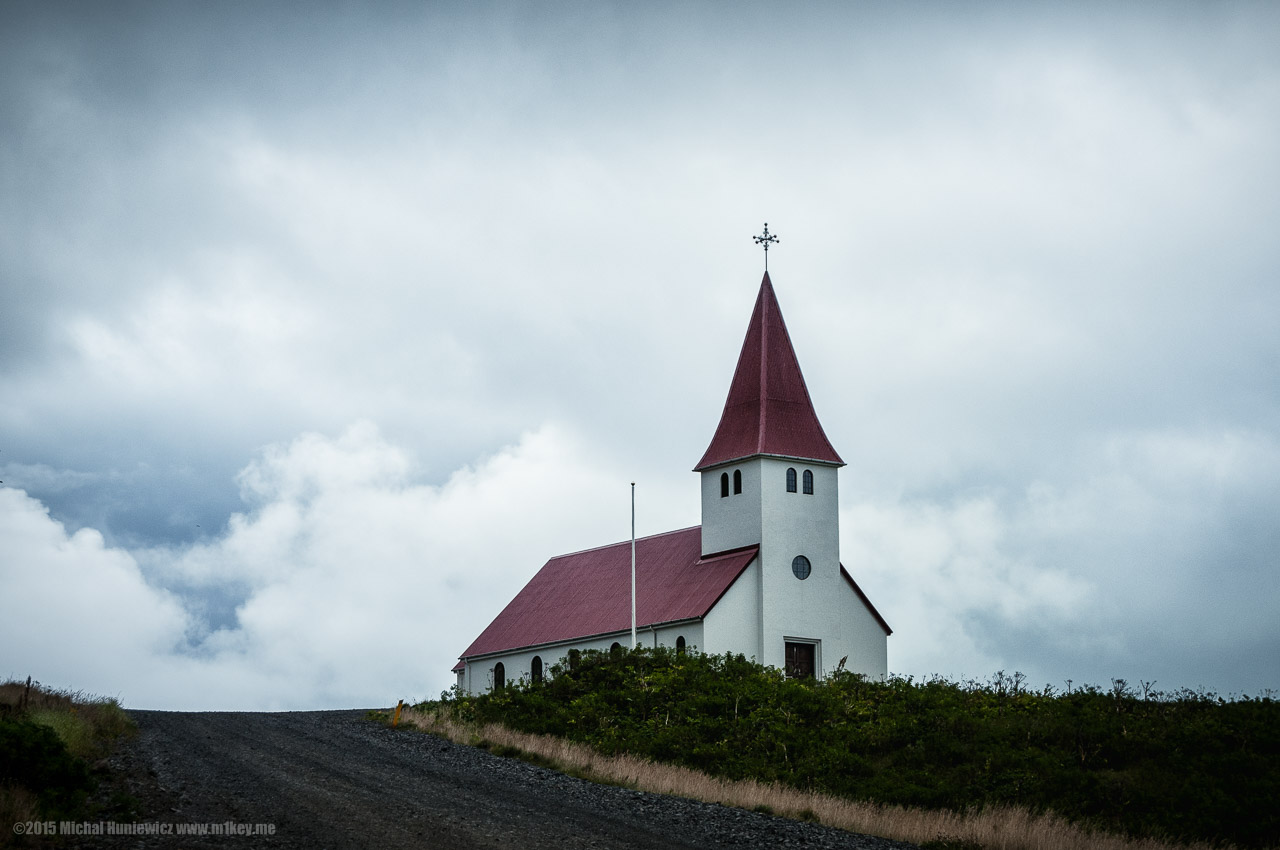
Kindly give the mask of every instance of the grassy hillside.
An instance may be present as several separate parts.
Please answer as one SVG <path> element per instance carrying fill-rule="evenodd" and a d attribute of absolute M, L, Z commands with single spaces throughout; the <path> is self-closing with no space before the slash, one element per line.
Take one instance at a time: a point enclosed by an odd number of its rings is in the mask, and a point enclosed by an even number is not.
<path fill-rule="evenodd" d="M 1107 689 L 1088 686 L 1063 693 L 1028 690 L 1021 676 L 997 675 L 989 682 L 914 681 L 897 677 L 881 684 L 844 673 L 822 682 L 788 680 L 738 656 L 710 657 L 659 649 L 622 654 L 583 653 L 569 669 L 556 668 L 546 684 L 515 686 L 476 698 L 449 693 L 439 706 L 464 722 L 497 723 L 525 732 L 568 737 L 608 754 L 629 753 L 734 779 L 751 778 L 882 803 L 957 810 L 975 806 L 1007 805 L 1058 813 L 1076 822 L 1129 835 L 1233 842 L 1246 848 L 1280 845 L 1280 707 L 1271 698 L 1226 700 L 1201 692 L 1137 692 L 1120 680 Z"/>
<path fill-rule="evenodd" d="M 11 839 L 10 827 L 13 823 L 71 818 L 83 816 L 86 797 L 95 785 L 92 765 L 107 755 L 119 736 L 133 731 L 133 725 L 115 699 L 88 698 L 82 694 L 43 688 L 38 682 L 0 682 L 0 823 L 5 831 L 4 839 Z"/>

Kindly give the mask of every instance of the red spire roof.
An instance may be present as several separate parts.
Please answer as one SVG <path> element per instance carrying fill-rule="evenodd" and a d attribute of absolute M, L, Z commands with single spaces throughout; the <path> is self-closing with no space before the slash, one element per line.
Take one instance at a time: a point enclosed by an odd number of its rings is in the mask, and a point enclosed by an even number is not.
<path fill-rule="evenodd" d="M 812 404 L 769 277 L 766 270 L 719 424 L 708 448 L 694 471 L 754 455 L 775 455 L 845 465 L 824 434 Z"/>

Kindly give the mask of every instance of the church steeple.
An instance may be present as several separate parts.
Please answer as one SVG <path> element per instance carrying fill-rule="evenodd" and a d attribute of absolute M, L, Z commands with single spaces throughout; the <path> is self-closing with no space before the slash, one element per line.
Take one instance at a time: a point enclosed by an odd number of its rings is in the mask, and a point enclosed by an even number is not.
<path fill-rule="evenodd" d="M 694 470 L 699 472 L 714 466 L 757 455 L 793 458 L 843 466 L 843 462 L 826 437 L 814 410 L 769 277 L 766 270 L 760 289 L 720 421 L 709 446 Z"/>

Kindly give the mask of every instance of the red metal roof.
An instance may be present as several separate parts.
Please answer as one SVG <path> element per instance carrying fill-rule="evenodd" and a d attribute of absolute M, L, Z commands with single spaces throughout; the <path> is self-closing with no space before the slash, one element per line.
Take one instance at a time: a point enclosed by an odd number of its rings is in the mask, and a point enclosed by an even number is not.
<path fill-rule="evenodd" d="M 462 655 L 462 659 L 529 646 L 559 642 L 630 629 L 631 622 L 630 541 L 551 558 Z M 757 547 L 748 547 L 701 558 L 701 528 L 695 527 L 636 539 L 637 627 L 702 617 L 709 611 L 757 555 Z"/>
<path fill-rule="evenodd" d="M 722 463 L 758 454 L 776 455 L 840 464 L 844 463 L 828 440 L 816 416 L 767 271 L 764 276 L 720 421 L 709 447 L 695 468 L 697 472 Z"/>

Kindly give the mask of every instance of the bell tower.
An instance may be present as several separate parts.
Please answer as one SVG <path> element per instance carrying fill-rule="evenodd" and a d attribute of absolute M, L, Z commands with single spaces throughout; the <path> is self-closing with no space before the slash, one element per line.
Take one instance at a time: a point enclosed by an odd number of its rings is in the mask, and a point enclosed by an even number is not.
<path fill-rule="evenodd" d="M 823 659 L 824 635 L 842 633 L 836 601 L 849 591 L 839 555 L 838 470 L 844 463 L 822 430 L 810 397 L 767 270 L 758 294 L 723 411 L 712 441 L 694 470 L 702 477 L 702 553 L 706 555 L 746 546 L 759 546 L 756 570 L 759 662 L 782 668 L 809 665 L 814 673 L 833 670 L 841 656 Z"/>

